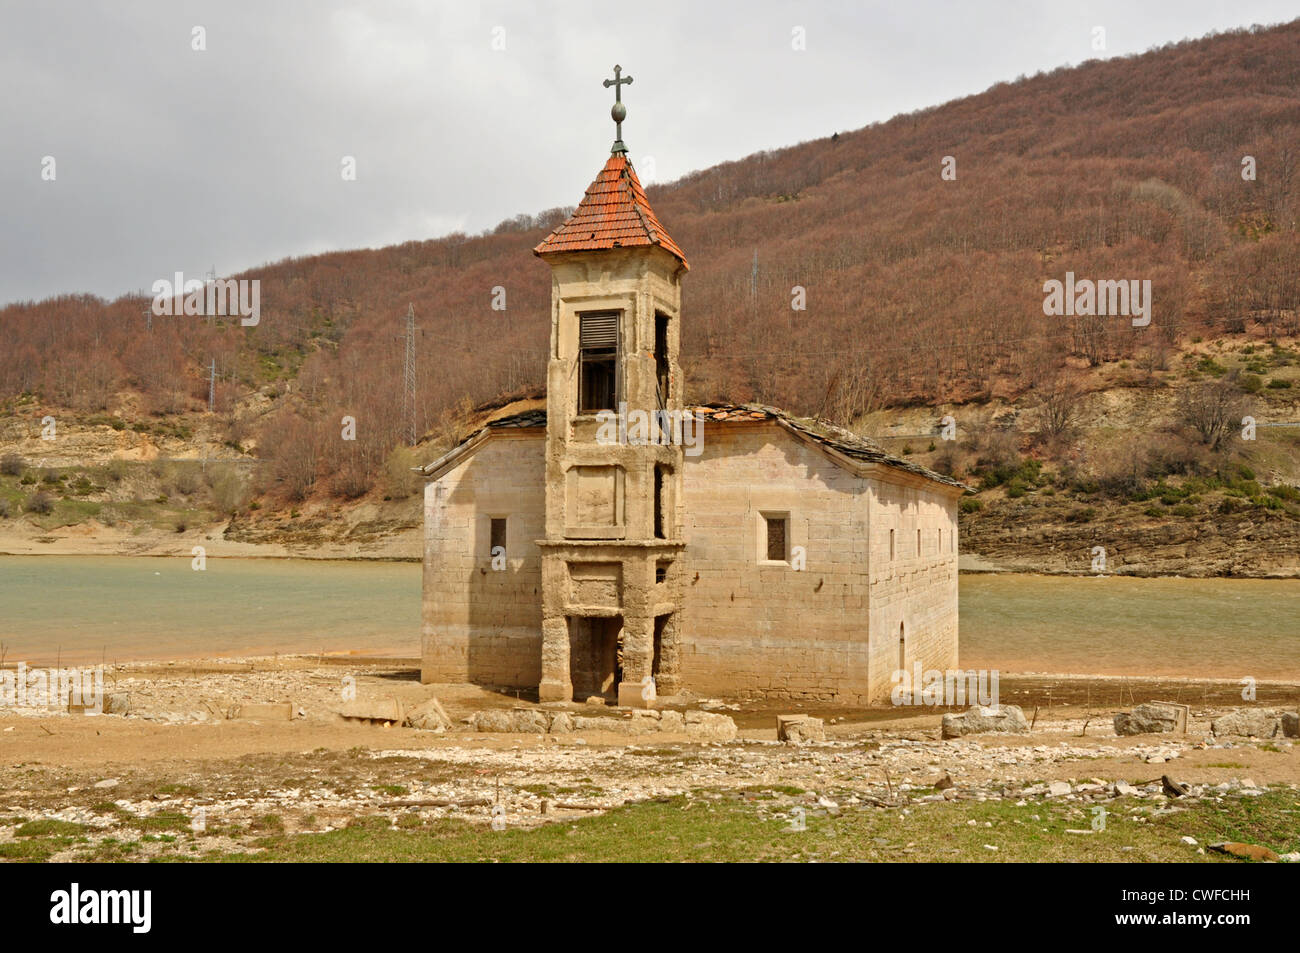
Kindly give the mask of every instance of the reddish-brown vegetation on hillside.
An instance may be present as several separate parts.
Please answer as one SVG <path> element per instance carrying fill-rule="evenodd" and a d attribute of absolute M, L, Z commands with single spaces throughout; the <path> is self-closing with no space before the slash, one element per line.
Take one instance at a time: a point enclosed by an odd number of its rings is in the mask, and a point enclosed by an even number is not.
<path fill-rule="evenodd" d="M 1156 360 L 1166 344 L 1190 332 L 1296 334 L 1300 326 L 1300 21 L 1271 29 L 1230 33 L 997 85 L 984 93 L 863 129 L 724 164 L 648 190 L 650 204 L 693 263 L 685 282 L 684 357 L 692 399 L 753 400 L 845 420 L 880 405 L 973 399 L 1023 390 L 1071 355 L 1093 363 L 1123 357 Z M 140 392 L 146 411 L 162 414 L 205 406 L 208 361 L 217 360 L 217 412 L 229 415 L 237 399 L 272 382 L 278 398 L 253 433 L 232 420 L 231 442 L 255 442 L 282 489 L 298 497 L 323 484 L 342 497 L 364 493 L 402 435 L 402 318 L 413 302 L 418 324 L 419 427 L 424 431 L 469 405 L 542 382 L 548 329 L 549 271 L 530 251 L 566 214 L 558 209 L 505 222 L 493 232 L 283 261 L 244 274 L 262 280 L 260 326 L 192 318 L 156 318 L 146 334 L 143 300 L 63 297 L 0 309 L 0 398 L 27 391 L 86 412 L 102 409 L 125 387 Z M 1150 327 L 1135 329 L 1127 319 L 1045 318 L 1042 284 L 1067 272 L 1091 278 L 1151 279 L 1155 312 Z M 595 144 L 572 159 L 597 171 L 604 158 Z M 357 420 L 356 441 L 338 439 L 344 414 Z M 956 181 L 940 178 L 945 155 L 956 160 Z M 795 286 L 805 289 L 807 310 L 791 309 Z M 1256 160 L 1256 180 L 1241 177 L 1244 156 Z M 507 310 L 492 310 L 496 288 L 505 288 Z"/>

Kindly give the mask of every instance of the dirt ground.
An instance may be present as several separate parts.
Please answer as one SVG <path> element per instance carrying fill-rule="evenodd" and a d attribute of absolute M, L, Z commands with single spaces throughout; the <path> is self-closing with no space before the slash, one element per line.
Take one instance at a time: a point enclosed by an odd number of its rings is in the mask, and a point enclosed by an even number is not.
<path fill-rule="evenodd" d="M 237 850 L 265 831 L 328 831 L 374 814 L 489 820 L 493 811 L 524 827 L 580 816 L 630 803 L 707 790 L 807 792 L 839 804 L 942 796 L 933 785 L 947 773 L 966 799 L 1044 796 L 1046 782 L 1067 780 L 1073 798 L 1095 797 L 1101 786 L 1124 780 L 1159 798 L 1159 780 L 1166 772 L 1201 792 L 1254 793 L 1271 785 L 1300 786 L 1300 750 L 1292 739 L 1213 738 L 1208 723 L 1217 713 L 1242 705 L 1236 683 L 1025 676 L 1002 679 L 1002 701 L 1020 704 L 1035 723 L 1030 734 L 940 739 L 940 712 L 932 709 L 821 709 L 729 699 L 676 699 L 677 705 L 729 715 L 740 727 L 735 741 L 702 743 L 664 732 L 631 736 L 617 729 L 627 713 L 592 705 L 568 705 L 574 713 L 608 716 L 613 730 L 554 734 L 483 733 L 464 723 L 476 710 L 537 706 L 527 698 L 464 685 L 421 685 L 413 661 L 343 657 L 280 658 L 123 664 L 106 673 L 105 691 L 129 695 L 129 714 L 89 716 L 33 709 L 0 710 L 0 856 L 23 845 L 18 833 L 32 821 L 69 825 L 85 833 L 51 859 L 102 859 L 102 851 L 130 839 L 137 856 L 180 850 Z M 336 714 L 351 691 L 359 702 L 399 701 L 406 710 L 437 696 L 455 725 L 444 733 L 345 719 Z M 1193 705 L 1188 734 L 1116 737 L 1110 719 L 1122 708 L 1148 699 L 1180 699 Z M 795 746 L 776 741 L 777 712 L 815 713 L 827 719 L 827 742 Z M 1260 683 L 1257 704 L 1294 710 L 1300 685 Z M 292 702 L 294 719 L 228 717 L 243 705 Z"/>

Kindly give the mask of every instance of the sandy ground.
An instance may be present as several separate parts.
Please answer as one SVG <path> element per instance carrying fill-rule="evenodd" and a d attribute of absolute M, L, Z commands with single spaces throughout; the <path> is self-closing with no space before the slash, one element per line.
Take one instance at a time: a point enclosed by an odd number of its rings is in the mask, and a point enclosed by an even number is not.
<path fill-rule="evenodd" d="M 901 797 L 945 797 L 931 786 L 948 773 L 962 798 L 1048 797 L 1047 782 L 1066 781 L 1073 799 L 1111 797 L 1117 780 L 1139 785 L 1139 796 L 1160 798 L 1160 776 L 1171 773 L 1200 796 L 1244 796 L 1270 785 L 1300 786 L 1300 747 L 1291 739 L 1212 738 L 1209 723 L 1216 714 L 1241 704 L 1236 683 L 1185 683 L 1032 677 L 1004 682 L 1004 698 L 1038 710 L 1031 734 L 939 739 L 939 712 L 914 709 L 827 710 L 827 742 L 796 746 L 777 742 L 774 713 L 811 709 L 750 705 L 735 699 L 696 699 L 689 705 L 732 716 L 741 729 L 734 741 L 701 743 L 670 733 L 631 736 L 612 730 L 553 735 L 476 733 L 463 720 L 483 708 L 537 707 L 525 699 L 463 685 L 420 685 L 412 660 L 283 658 L 125 664 L 107 673 L 105 690 L 130 694 L 130 714 L 90 716 L 28 709 L 0 710 L 0 843 L 12 841 L 21 819 L 74 821 L 121 840 L 124 826 L 175 817 L 242 833 L 204 840 L 203 850 L 244 848 L 272 815 L 288 831 L 333 829 L 359 816 L 414 812 L 426 817 L 456 816 L 487 823 L 494 803 L 511 824 L 528 826 L 578 816 L 627 803 L 707 790 L 801 789 L 818 804 L 897 803 Z M 1194 706 L 1188 734 L 1116 737 L 1110 721 L 1126 689 L 1137 701 L 1181 695 Z M 455 724 L 447 733 L 344 720 L 337 713 L 347 686 L 366 703 L 397 699 L 408 709 L 437 696 Z M 288 701 L 293 704 L 294 720 L 228 718 L 238 706 Z M 1271 684 L 1259 686 L 1259 703 L 1294 710 L 1300 686 Z M 625 720 L 628 712 L 575 704 L 572 712 Z M 144 852 L 175 848 L 150 842 Z"/>
<path fill-rule="evenodd" d="M 173 556 L 191 558 L 193 546 L 203 546 L 209 557 L 325 559 L 382 559 L 417 561 L 421 558 L 421 531 L 416 528 L 358 542 L 355 538 L 337 542 L 313 538 L 299 543 L 241 542 L 224 538 L 225 525 L 193 529 L 184 533 L 141 526 L 107 526 L 93 519 L 84 523 L 44 530 L 25 521 L 7 520 L 0 524 L 0 555 L 127 556 Z"/>

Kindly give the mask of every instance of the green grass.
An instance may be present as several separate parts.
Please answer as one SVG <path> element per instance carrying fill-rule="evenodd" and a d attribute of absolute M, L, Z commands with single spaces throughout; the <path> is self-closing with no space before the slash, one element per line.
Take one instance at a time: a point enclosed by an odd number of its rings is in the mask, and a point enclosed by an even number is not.
<path fill-rule="evenodd" d="M 50 819 L 25 822 L 14 831 L 16 837 L 42 837 L 54 835 L 67 835 L 80 834 L 85 830 L 85 826 L 79 823 Z"/>
<path fill-rule="evenodd" d="M 420 827 L 393 829 L 386 817 L 359 818 L 344 829 L 324 833 L 280 834 L 257 839 L 255 853 L 207 854 L 205 861 L 309 862 L 391 862 L 760 861 L 816 860 L 827 861 L 1243 862 L 1211 853 L 1200 854 L 1179 839 L 1187 834 L 1203 845 L 1226 839 L 1261 844 L 1281 853 L 1300 850 L 1296 792 L 1272 791 L 1260 797 L 1172 806 L 1179 810 L 1156 816 L 1157 802 L 1122 799 L 1103 803 L 1107 811 L 1106 830 L 1088 834 L 1068 834 L 1066 828 L 1089 830 L 1094 816 L 1091 805 L 1036 801 L 1019 808 L 1012 801 L 948 802 L 912 806 L 907 816 L 896 810 L 848 810 L 836 817 L 819 815 L 808 805 L 805 831 L 793 831 L 783 806 L 764 801 L 684 799 L 628 806 L 601 816 L 549 824 L 538 828 L 493 831 L 486 825 L 442 818 Z"/>

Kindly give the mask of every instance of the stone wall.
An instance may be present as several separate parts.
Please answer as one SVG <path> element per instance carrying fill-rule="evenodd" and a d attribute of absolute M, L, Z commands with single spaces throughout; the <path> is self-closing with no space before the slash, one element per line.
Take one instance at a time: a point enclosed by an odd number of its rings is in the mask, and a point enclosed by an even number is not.
<path fill-rule="evenodd" d="M 870 696 L 879 702 L 889 698 L 893 674 L 900 666 L 900 642 L 902 649 L 902 668 L 910 672 L 917 661 L 925 671 L 956 669 L 958 660 L 958 576 L 957 501 L 952 495 L 935 493 L 926 483 L 891 474 L 870 480 L 871 557 L 870 562 L 870 622 L 873 633 L 870 670 Z M 892 556 L 890 531 L 894 532 Z"/>
<path fill-rule="evenodd" d="M 887 701 L 899 660 L 899 633 L 902 626 L 905 668 L 919 660 L 924 669 L 949 669 L 957 666 L 957 555 L 955 494 L 909 474 L 880 467 L 872 477 L 856 474 L 772 421 L 705 424 L 702 455 L 685 460 L 681 514 L 686 545 L 669 582 L 683 592 L 678 660 L 682 686 L 698 694 L 751 694 L 853 705 Z M 542 564 L 536 541 L 544 534 L 544 431 L 496 431 L 476 451 L 426 487 L 422 680 L 536 688 L 541 680 Z M 803 553 L 804 569 L 765 559 L 763 515 L 788 516 L 790 557 Z M 507 570 L 493 571 L 488 550 L 491 516 L 508 517 Z"/>
<path fill-rule="evenodd" d="M 469 458 L 426 485 L 424 501 L 425 546 L 422 627 L 422 682 L 465 682 L 497 686 L 536 688 L 541 678 L 541 552 L 534 542 L 545 534 L 544 432 L 539 429 L 494 432 Z M 505 570 L 493 570 L 489 551 L 491 517 L 507 518 Z"/>
<path fill-rule="evenodd" d="M 684 686 L 701 694 L 747 693 L 861 704 L 867 695 L 868 627 L 868 585 L 866 571 L 869 504 L 867 482 L 770 421 L 754 424 L 705 424 L 702 456 L 687 462 L 684 484 L 685 585 L 681 663 Z M 806 568 L 797 572 L 790 563 L 772 564 L 762 549 L 764 515 L 787 514 L 791 556 L 802 546 Z"/>

